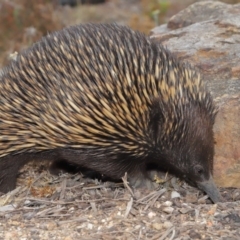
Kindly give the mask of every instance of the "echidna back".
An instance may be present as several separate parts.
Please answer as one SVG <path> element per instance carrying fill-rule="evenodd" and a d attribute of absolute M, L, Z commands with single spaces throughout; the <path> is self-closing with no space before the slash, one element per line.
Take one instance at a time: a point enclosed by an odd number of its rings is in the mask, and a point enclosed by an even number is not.
<path fill-rule="evenodd" d="M 18 59 L 7 68 L 1 78 L 0 95 L 1 101 L 0 110 L 3 114 L 0 123 L 0 157 L 11 153 L 39 151 L 61 147 L 82 148 L 106 148 L 110 151 L 122 151 L 138 155 L 144 155 L 149 149 L 149 145 L 154 144 L 148 133 L 149 108 L 156 97 L 160 96 L 163 104 L 170 104 L 175 108 L 182 101 L 187 101 L 191 99 L 205 103 L 205 97 L 201 95 L 202 88 L 199 76 L 189 68 L 187 72 L 163 47 L 152 42 L 141 33 L 135 32 L 126 27 L 114 25 L 95 25 L 87 24 L 73 27 L 48 35 L 23 53 L 19 54 Z"/>

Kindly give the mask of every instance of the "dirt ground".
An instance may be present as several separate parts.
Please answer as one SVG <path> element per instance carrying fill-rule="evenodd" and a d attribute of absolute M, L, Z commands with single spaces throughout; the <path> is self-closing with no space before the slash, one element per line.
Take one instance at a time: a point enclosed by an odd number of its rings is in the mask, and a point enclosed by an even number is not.
<path fill-rule="evenodd" d="M 102 239 L 106 240 L 115 239 L 138 240 L 136 239 L 165 240 L 215 239 L 230 240 L 240 239 L 240 189 L 220 189 L 224 201 L 214 205 L 203 193 L 172 176 L 163 174 L 162 183 L 156 191 L 138 190 L 133 190 L 125 183 L 102 182 L 94 179 L 85 178 L 80 174 L 73 175 L 67 174 L 56 176 L 49 174 L 45 164 L 29 164 L 21 172 L 16 189 L 10 193 L 0 196 L 0 239 L 12 240 L 39 239 L 74 240 L 72 239 L 91 240 Z M 130 25 L 132 28 L 148 32 L 155 24 L 148 19 L 148 14 L 140 14 L 143 10 L 136 0 L 128 1 L 119 0 L 117 1 L 109 1 L 107 5 L 89 6 L 82 6 L 76 9 L 66 8 L 61 10 L 66 25 L 82 22 L 106 22 L 113 21 Z M 163 16 L 161 21 L 165 21 L 172 15 L 192 2 L 191 0 L 183 1 L 171 0 L 172 6 Z"/>
<path fill-rule="evenodd" d="M 81 174 L 72 175 L 64 174 L 57 176 L 50 175 L 44 164 L 35 164 L 31 163 L 23 169 L 19 178 L 18 187 L 13 191 L 0 197 L 0 239 L 13 240 L 22 239 L 62 239 L 66 240 L 77 239 L 87 240 L 104 239 L 124 239 L 131 240 L 140 239 L 166 239 L 188 240 L 193 239 L 220 239 L 228 240 L 239 239 L 240 233 L 240 189 L 219 189 L 224 199 L 224 203 L 213 204 L 202 192 L 171 176 L 163 175 L 163 182 L 156 191 L 138 190 L 133 190 L 126 184 L 100 181 L 83 177 Z"/>

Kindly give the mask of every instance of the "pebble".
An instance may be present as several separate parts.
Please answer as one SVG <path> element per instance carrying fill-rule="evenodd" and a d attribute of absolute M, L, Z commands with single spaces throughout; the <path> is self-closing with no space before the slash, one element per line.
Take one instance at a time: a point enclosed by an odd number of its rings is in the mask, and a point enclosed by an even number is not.
<path fill-rule="evenodd" d="M 170 201 L 165 201 L 163 204 L 163 206 L 169 207 L 172 206 L 173 203 Z"/>
<path fill-rule="evenodd" d="M 156 216 L 156 213 L 154 212 L 149 212 L 148 214 L 148 218 L 150 218 L 150 219 Z"/>
<path fill-rule="evenodd" d="M 182 197 L 181 196 L 178 192 L 174 191 L 172 191 L 171 194 L 171 199 L 178 198 Z"/>
<path fill-rule="evenodd" d="M 173 212 L 174 208 L 172 207 L 167 207 L 163 208 L 163 210 L 164 212 L 169 214 Z"/>
<path fill-rule="evenodd" d="M 166 229 L 167 229 L 173 226 L 173 224 L 169 221 L 167 221 L 163 223 L 163 227 Z"/>
<path fill-rule="evenodd" d="M 152 224 L 152 227 L 157 230 L 161 230 L 163 228 L 163 224 L 162 223 L 158 223 L 156 222 Z"/>

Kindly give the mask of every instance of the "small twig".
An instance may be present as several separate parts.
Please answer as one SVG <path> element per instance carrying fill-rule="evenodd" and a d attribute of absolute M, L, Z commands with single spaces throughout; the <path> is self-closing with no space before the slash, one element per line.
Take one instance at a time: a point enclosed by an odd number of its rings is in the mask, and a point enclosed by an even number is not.
<path fill-rule="evenodd" d="M 175 228 L 173 228 L 172 233 L 172 235 L 169 240 L 173 240 L 175 236 L 176 232 Z"/>
<path fill-rule="evenodd" d="M 92 208 L 95 214 L 97 214 L 97 212 L 96 203 L 92 201 L 90 201 L 91 208 Z"/>
<path fill-rule="evenodd" d="M 61 185 L 61 191 L 59 199 L 60 200 L 64 199 L 66 188 L 67 180 L 68 179 L 64 178 Z"/>
<path fill-rule="evenodd" d="M 140 240 L 142 236 L 142 228 L 140 228 L 137 240 Z"/>
<path fill-rule="evenodd" d="M 10 202 L 11 199 L 20 191 L 21 187 L 17 187 L 17 188 L 0 197 L 1 200 L 0 205 L 0 206 L 4 206 L 5 205 L 9 202 Z"/>
<path fill-rule="evenodd" d="M 132 196 L 130 200 L 127 204 L 127 206 L 126 211 L 124 217 L 125 218 L 127 218 L 129 214 L 133 204 L 133 199 Z"/>
<path fill-rule="evenodd" d="M 161 195 L 166 192 L 166 189 L 164 188 L 156 192 L 156 194 L 151 197 L 148 201 L 148 203 L 145 207 L 144 209 L 145 211 L 150 207 L 152 207 L 157 200 Z"/>
<path fill-rule="evenodd" d="M 60 225 L 61 225 L 74 222 L 81 222 L 79 223 L 83 222 L 87 222 L 88 219 L 86 218 L 75 218 L 77 219 L 73 219 L 64 221 L 60 221 L 56 222 Z"/>
<path fill-rule="evenodd" d="M 158 191 L 151 192 L 151 193 L 144 197 L 138 200 L 137 199 L 137 203 L 142 203 L 146 200 L 149 201 L 154 198 L 157 193 L 158 198 L 159 197 L 164 193 L 166 192 L 166 189 L 164 188 L 162 189 L 161 189 Z"/>
<path fill-rule="evenodd" d="M 175 231 L 174 227 L 171 227 L 167 229 L 164 234 L 160 233 L 156 235 L 152 238 L 151 239 L 151 240 L 155 240 L 155 239 L 159 240 L 163 240 L 167 238 L 166 237 L 173 231 L 173 233 L 170 239 L 168 240 L 172 240 L 175 235 Z"/>
<path fill-rule="evenodd" d="M 66 208 L 64 207 L 60 208 L 57 207 L 45 209 L 42 211 L 37 213 L 36 216 L 40 216 L 44 214 L 48 214 L 54 212 L 59 212 L 64 209 Z"/>
<path fill-rule="evenodd" d="M 122 180 L 124 185 L 128 190 L 132 196 L 133 197 L 135 197 L 134 194 L 127 181 L 127 174 L 126 172 L 123 178 L 122 176 Z"/>
<path fill-rule="evenodd" d="M 82 190 L 91 190 L 95 189 L 106 188 L 106 186 L 102 185 L 97 185 L 95 186 L 87 187 L 83 187 Z"/>
<path fill-rule="evenodd" d="M 174 227 L 171 227 L 166 230 L 168 231 L 164 231 L 166 232 L 158 239 L 160 240 L 164 240 L 174 229 Z"/>

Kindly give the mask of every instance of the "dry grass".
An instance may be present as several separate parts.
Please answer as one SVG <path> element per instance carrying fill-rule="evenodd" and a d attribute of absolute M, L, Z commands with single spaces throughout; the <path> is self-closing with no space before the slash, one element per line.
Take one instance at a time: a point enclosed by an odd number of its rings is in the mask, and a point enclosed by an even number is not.
<path fill-rule="evenodd" d="M 239 190 L 233 190 L 221 191 L 226 200 L 231 200 L 234 195 L 238 197 L 234 202 L 226 202 L 213 205 L 203 194 L 196 189 L 188 186 L 183 182 L 176 181 L 176 178 L 168 178 L 164 185 L 160 185 L 155 191 L 140 190 L 132 189 L 124 179 L 124 185 L 107 182 L 103 183 L 96 180 L 84 178 L 80 174 L 74 175 L 64 174 L 60 176 L 52 176 L 46 170 L 45 166 L 33 163 L 24 167 L 16 189 L 0 197 L 0 239 L 12 240 L 23 239 L 57 239 L 70 240 L 77 239 L 86 240 L 105 239 L 134 240 L 147 239 L 151 240 L 190 239 L 238 239 L 240 232 L 239 227 L 240 220 L 239 215 L 240 209 L 239 204 Z"/>
<path fill-rule="evenodd" d="M 34 42 L 35 42 L 42 36 L 54 30 L 61 29 L 63 26 L 59 18 L 54 13 L 55 6 L 48 0 L 38 0 L 34 1 L 24 0 L 0 0 L 0 30 L 1 34 L 0 49 L 0 66 L 3 66 L 7 63 L 9 54 L 22 49 L 29 46 Z"/>
<path fill-rule="evenodd" d="M 169 10 L 171 6 L 171 5 L 170 1 L 166 0 L 150 0 L 152 1 L 146 0 L 141 0 L 140 2 L 141 6 L 141 10 L 142 11 L 137 14 L 133 14 L 131 18 L 130 19 L 129 24 L 133 29 L 137 30 L 141 29 L 142 32 L 149 33 L 149 30 L 158 25 L 165 22 L 166 20 L 166 15 Z"/>

